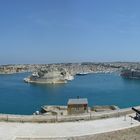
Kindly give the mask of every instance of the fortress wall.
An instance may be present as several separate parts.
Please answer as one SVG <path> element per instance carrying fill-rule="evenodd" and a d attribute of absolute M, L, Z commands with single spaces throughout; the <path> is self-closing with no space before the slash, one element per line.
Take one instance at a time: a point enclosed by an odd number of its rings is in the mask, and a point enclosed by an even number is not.
<path fill-rule="evenodd" d="M 59 116 L 39 115 L 20 115 L 4 114 L 0 114 L 0 121 L 15 122 L 35 122 L 42 123 L 47 122 L 45 123 L 60 122 L 67 122 L 72 121 L 87 120 L 91 120 L 102 119 L 106 118 L 117 117 L 124 116 L 128 114 L 134 113 L 134 112 L 131 108 L 128 108 L 124 109 L 119 109 L 114 111 L 100 112 L 96 113 L 96 112 L 84 114 L 76 115 Z M 140 110 L 140 106 L 138 106 L 135 108 Z"/>

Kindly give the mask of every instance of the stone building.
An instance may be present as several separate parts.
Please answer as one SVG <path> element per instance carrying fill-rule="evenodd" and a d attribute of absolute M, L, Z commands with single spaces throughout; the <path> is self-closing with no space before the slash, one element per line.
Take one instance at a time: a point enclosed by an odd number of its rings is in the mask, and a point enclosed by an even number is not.
<path fill-rule="evenodd" d="M 86 113 L 88 112 L 88 102 L 87 98 L 79 98 L 75 99 L 69 99 L 68 102 L 68 106 L 67 110 L 69 115 L 73 114 L 77 114 Z"/>

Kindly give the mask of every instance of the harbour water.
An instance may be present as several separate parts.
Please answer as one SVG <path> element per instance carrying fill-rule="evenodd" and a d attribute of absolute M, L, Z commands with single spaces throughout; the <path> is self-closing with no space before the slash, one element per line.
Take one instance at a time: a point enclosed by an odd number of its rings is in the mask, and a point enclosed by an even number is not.
<path fill-rule="evenodd" d="M 0 113 L 15 114 L 31 114 L 37 110 L 39 110 L 42 105 L 67 105 L 67 102 L 69 98 L 76 98 L 77 96 L 81 97 L 88 98 L 89 104 L 89 106 L 100 105 L 116 105 L 120 107 L 120 108 L 124 108 L 133 106 L 140 105 L 140 80 L 124 79 L 116 73 L 108 74 L 91 74 L 83 76 L 76 76 L 74 80 L 69 82 L 66 84 L 53 85 L 29 84 L 23 82 L 23 78 L 28 76 L 30 74 L 28 73 L 23 73 L 19 74 L 5 75 L 0 75 Z"/>

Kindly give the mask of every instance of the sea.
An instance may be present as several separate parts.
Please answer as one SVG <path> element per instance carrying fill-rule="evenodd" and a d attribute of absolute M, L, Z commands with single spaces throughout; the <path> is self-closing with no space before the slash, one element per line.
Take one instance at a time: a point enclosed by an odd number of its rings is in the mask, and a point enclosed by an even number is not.
<path fill-rule="evenodd" d="M 75 79 L 65 84 L 34 84 L 24 83 L 23 79 L 28 76 L 32 73 L 18 73 L 20 74 L 0 75 L 0 113 L 13 114 L 33 114 L 35 111 L 40 110 L 41 106 L 46 105 L 67 105 L 68 100 L 71 98 L 76 98 L 78 97 L 83 98 L 87 98 L 89 106 L 102 105 L 115 105 L 119 107 L 120 108 L 125 108 L 140 105 L 140 80 L 134 79 L 125 79 L 120 76 L 119 73 L 107 73 L 109 74 L 102 73 L 90 74 L 82 76 L 75 76 Z"/>

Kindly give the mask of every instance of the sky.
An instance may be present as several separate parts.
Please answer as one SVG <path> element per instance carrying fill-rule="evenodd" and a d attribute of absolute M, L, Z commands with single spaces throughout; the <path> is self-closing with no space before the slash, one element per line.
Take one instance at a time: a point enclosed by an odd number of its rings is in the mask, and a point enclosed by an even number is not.
<path fill-rule="evenodd" d="M 140 0 L 0 0 L 0 64 L 33 64 L 56 63 L 79 62 L 92 62 L 127 61 L 140 61 Z"/>

